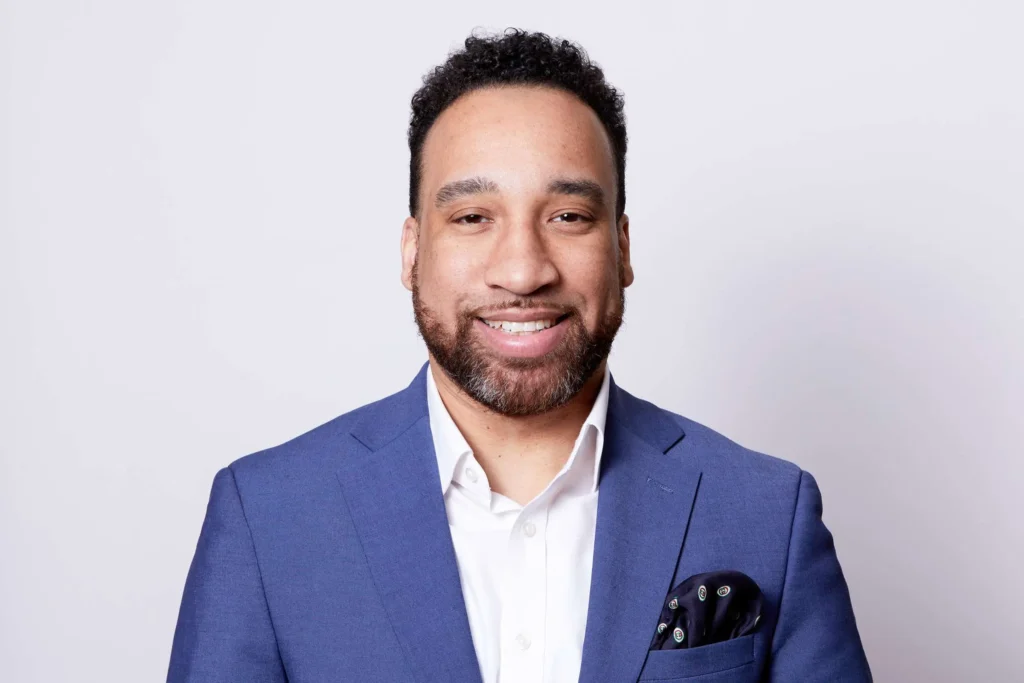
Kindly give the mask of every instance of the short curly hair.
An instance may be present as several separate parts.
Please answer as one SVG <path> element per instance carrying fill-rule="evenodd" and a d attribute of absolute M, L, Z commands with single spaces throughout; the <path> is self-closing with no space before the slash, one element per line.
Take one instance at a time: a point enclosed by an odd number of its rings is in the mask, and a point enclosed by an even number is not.
<path fill-rule="evenodd" d="M 408 138 L 411 155 L 410 164 L 409 209 L 412 216 L 417 216 L 421 178 L 422 150 L 427 133 L 440 114 L 461 96 L 477 89 L 498 85 L 541 85 L 556 88 L 575 95 L 595 112 L 609 136 L 613 152 L 617 179 L 616 213 L 620 218 L 625 209 L 625 163 L 627 140 L 623 95 L 605 80 L 602 69 L 589 58 L 581 46 L 569 40 L 553 38 L 543 33 L 510 28 L 497 35 L 471 36 L 465 40 L 464 49 L 451 53 L 446 61 L 425 74 L 422 87 L 413 95 Z"/>

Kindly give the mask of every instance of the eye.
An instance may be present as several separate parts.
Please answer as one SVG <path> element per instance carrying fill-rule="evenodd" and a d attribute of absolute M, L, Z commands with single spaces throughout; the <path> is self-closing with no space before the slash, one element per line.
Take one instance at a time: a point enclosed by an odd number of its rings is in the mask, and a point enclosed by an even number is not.
<path fill-rule="evenodd" d="M 581 214 L 574 212 L 564 212 L 555 216 L 553 220 L 565 223 L 572 223 L 585 222 L 590 220 L 589 218 Z"/>
<path fill-rule="evenodd" d="M 464 225 L 474 225 L 482 223 L 488 220 L 487 218 L 479 214 L 474 214 L 470 213 L 455 219 L 453 222 Z"/>

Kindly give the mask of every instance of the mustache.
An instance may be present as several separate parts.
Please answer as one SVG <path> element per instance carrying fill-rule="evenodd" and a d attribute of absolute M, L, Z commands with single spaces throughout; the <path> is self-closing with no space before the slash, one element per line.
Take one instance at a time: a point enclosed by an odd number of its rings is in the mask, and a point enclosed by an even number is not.
<path fill-rule="evenodd" d="M 555 311 L 559 317 L 578 312 L 576 305 L 526 298 L 528 299 L 511 299 L 488 305 L 464 309 L 461 313 L 461 317 L 474 318 L 486 318 L 488 314 L 511 309 L 541 309 Z"/>

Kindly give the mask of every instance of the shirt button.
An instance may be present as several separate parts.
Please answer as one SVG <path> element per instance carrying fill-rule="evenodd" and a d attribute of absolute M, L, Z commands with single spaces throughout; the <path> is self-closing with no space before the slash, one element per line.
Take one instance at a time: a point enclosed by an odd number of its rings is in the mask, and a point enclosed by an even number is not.
<path fill-rule="evenodd" d="M 530 646 L 532 641 L 526 634 L 521 633 L 516 636 L 516 641 L 519 646 L 521 650 L 527 650 Z"/>
<path fill-rule="evenodd" d="M 465 468 L 465 473 L 470 482 L 475 483 L 478 481 L 478 475 L 475 469 L 469 467 Z"/>
<path fill-rule="evenodd" d="M 533 537 L 536 532 L 536 527 L 532 522 L 526 521 L 523 526 L 523 533 L 528 537 Z"/>

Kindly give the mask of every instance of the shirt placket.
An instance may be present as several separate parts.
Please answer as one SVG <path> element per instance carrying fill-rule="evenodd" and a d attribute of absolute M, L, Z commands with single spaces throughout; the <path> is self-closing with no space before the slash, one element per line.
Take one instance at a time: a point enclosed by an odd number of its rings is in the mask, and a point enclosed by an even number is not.
<path fill-rule="evenodd" d="M 546 563 L 547 505 L 538 500 L 522 510 L 510 533 L 506 578 L 502 598 L 500 683 L 541 683 L 544 679 L 544 648 L 546 641 L 546 604 L 547 586 Z"/>

